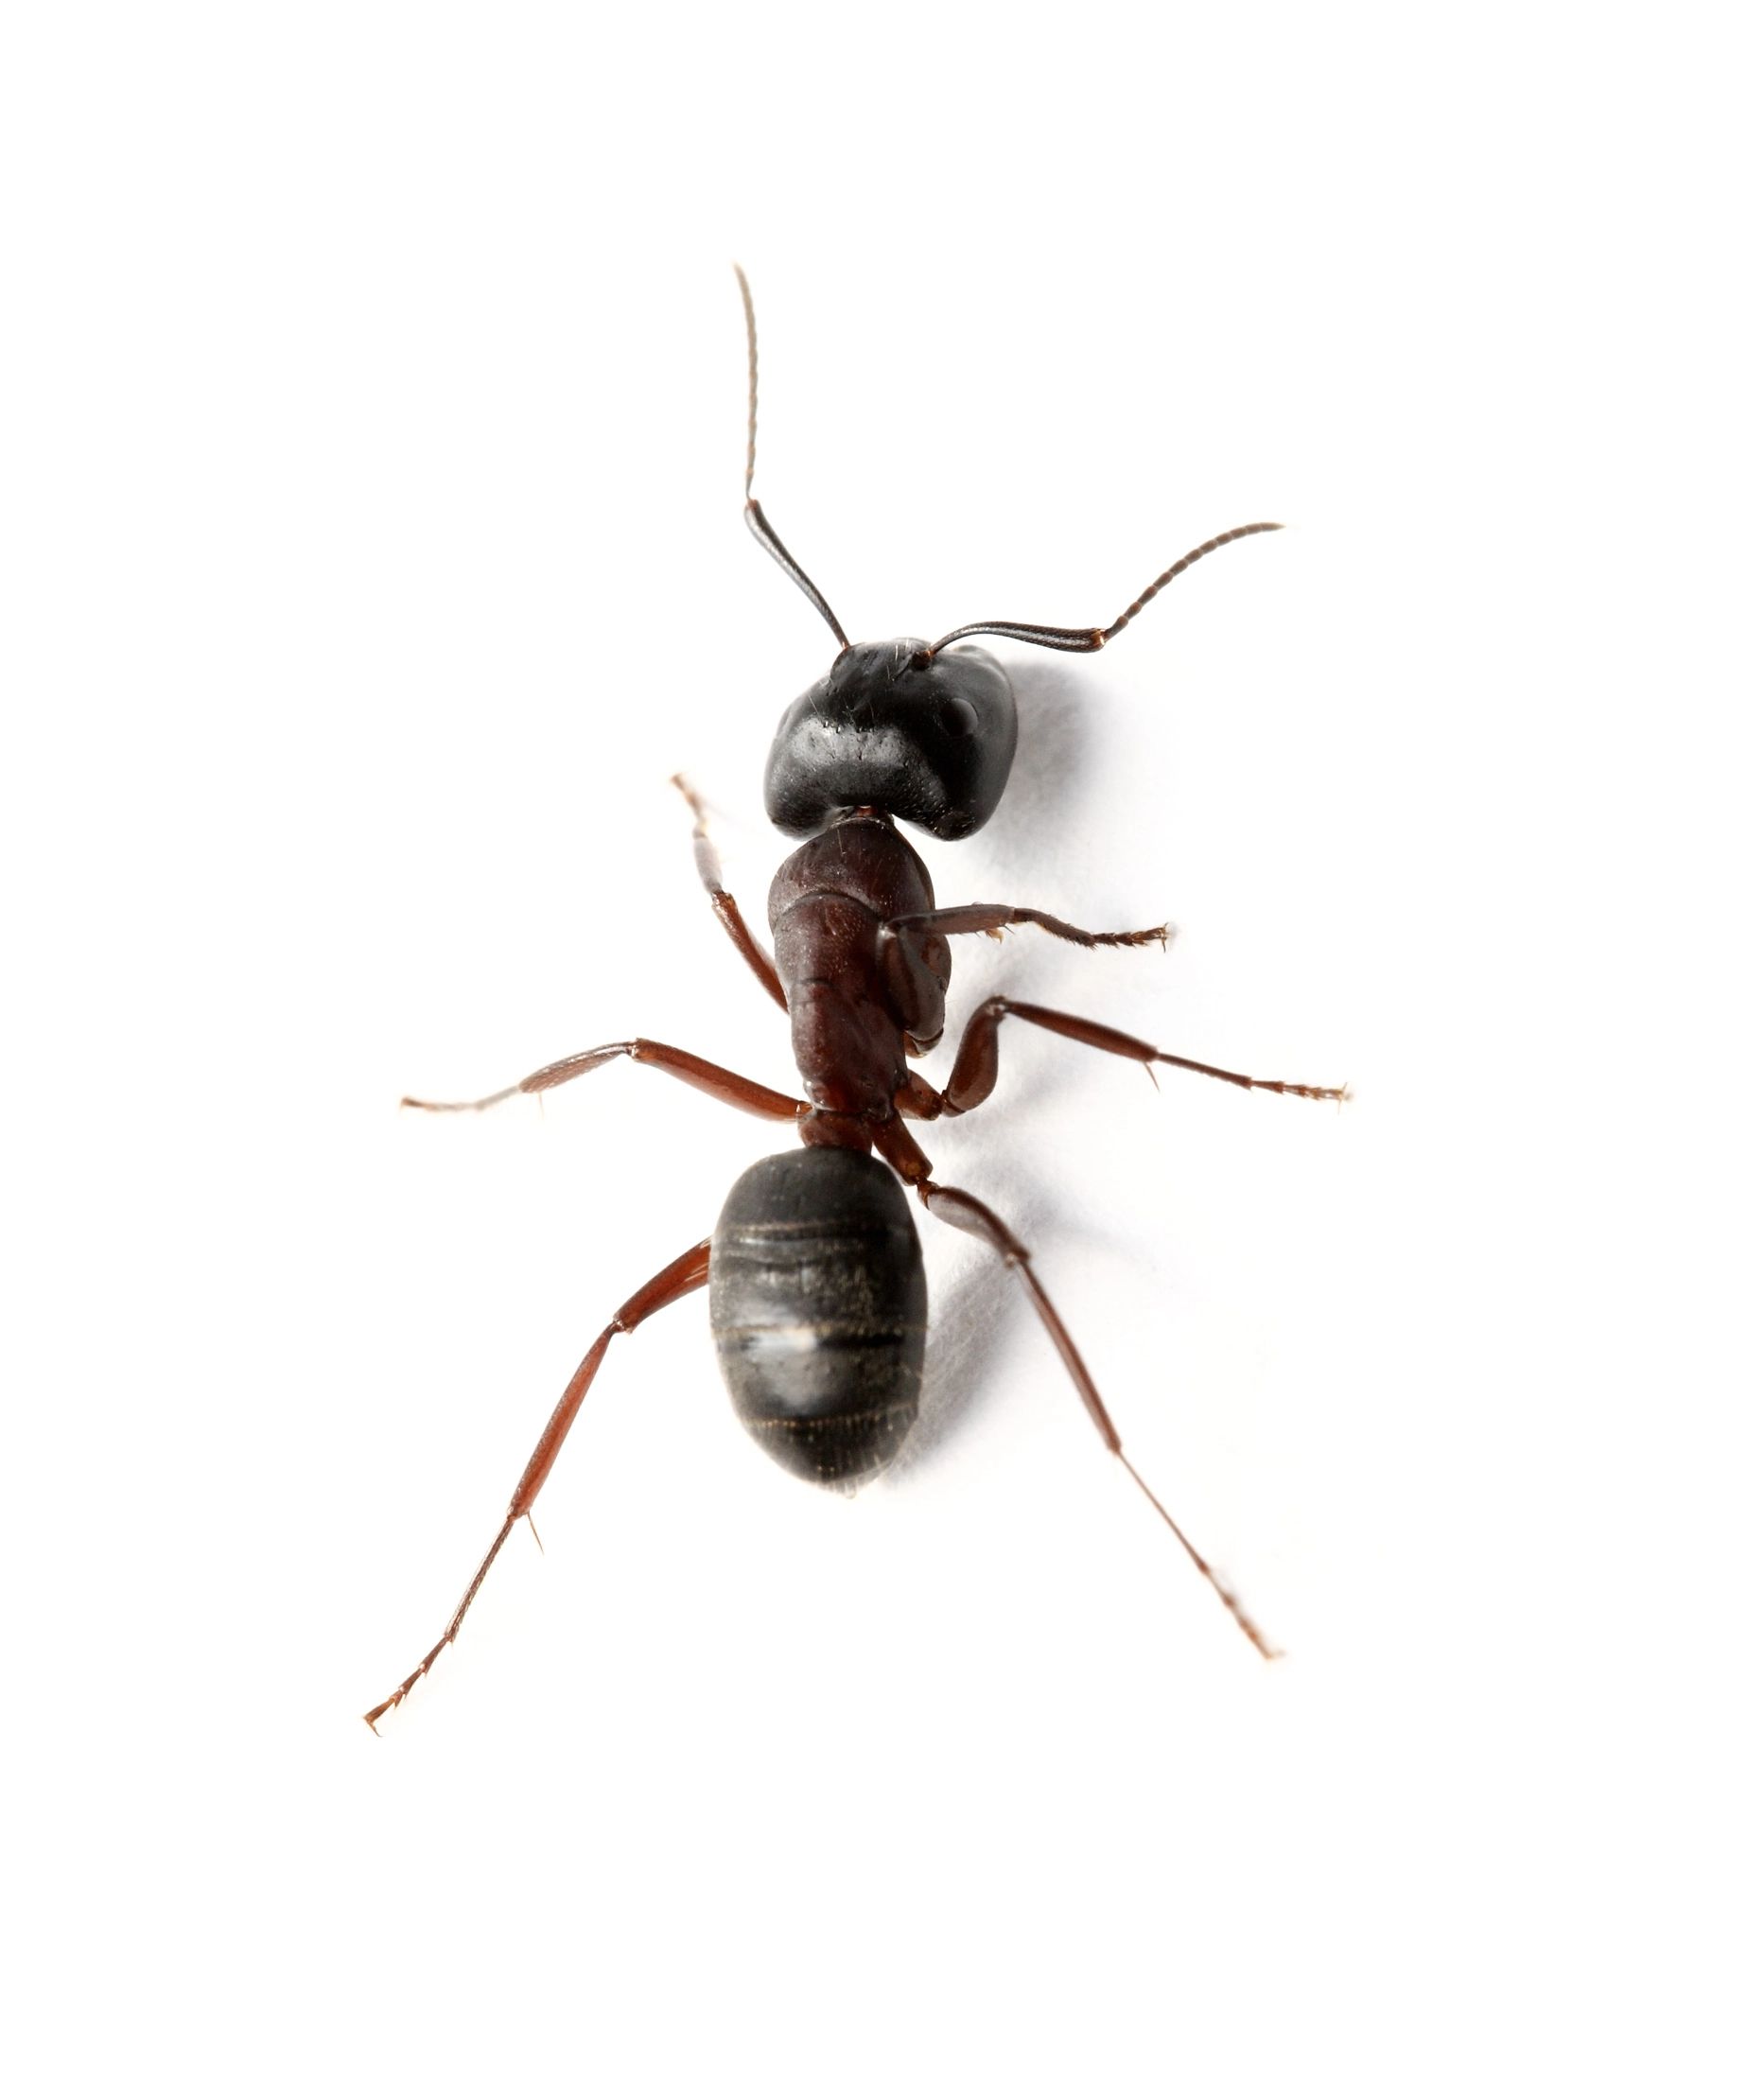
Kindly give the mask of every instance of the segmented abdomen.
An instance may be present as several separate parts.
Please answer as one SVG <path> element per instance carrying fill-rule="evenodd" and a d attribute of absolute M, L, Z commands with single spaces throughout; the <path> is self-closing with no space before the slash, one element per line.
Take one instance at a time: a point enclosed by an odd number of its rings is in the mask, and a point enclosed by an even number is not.
<path fill-rule="evenodd" d="M 739 1415 L 758 1443 L 792 1473 L 825 1485 L 856 1486 L 893 1460 L 917 1415 L 925 1340 L 926 1289 L 920 1250 L 906 1196 L 892 1175 L 873 1157 L 838 1147 L 806 1147 L 763 1159 L 736 1180 L 712 1237 L 709 1304 L 720 1363 Z"/>

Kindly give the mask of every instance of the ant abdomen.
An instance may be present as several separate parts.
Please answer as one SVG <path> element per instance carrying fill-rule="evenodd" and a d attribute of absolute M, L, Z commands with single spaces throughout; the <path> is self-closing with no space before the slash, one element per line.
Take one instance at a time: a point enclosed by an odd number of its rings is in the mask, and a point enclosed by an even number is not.
<path fill-rule="evenodd" d="M 926 1286 L 921 1253 L 905 1193 L 882 1163 L 851 1148 L 804 1147 L 766 1158 L 743 1172 L 727 1198 L 711 1239 L 709 1312 L 721 1367 L 738 1413 L 750 1434 L 777 1462 L 800 1478 L 831 1487 L 856 1487 L 893 1460 L 917 1416 L 926 1334 Z"/>

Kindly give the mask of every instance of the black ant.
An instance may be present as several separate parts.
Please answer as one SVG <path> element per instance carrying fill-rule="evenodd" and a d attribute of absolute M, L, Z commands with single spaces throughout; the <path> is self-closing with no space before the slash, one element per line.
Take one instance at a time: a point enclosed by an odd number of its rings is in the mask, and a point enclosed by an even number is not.
<path fill-rule="evenodd" d="M 793 1098 L 670 1045 L 640 1039 L 604 1044 L 557 1061 L 480 1100 L 403 1102 L 428 1111 L 481 1110 L 516 1094 L 544 1093 L 621 1057 L 666 1072 L 722 1102 L 797 1128 L 802 1147 L 760 1160 L 735 1182 L 711 1234 L 671 1262 L 620 1307 L 584 1357 L 545 1428 L 494 1540 L 440 1640 L 366 1722 L 397 1705 L 452 1641 L 510 1530 L 532 1511 L 615 1334 L 631 1332 L 663 1307 L 707 1285 L 720 1363 L 737 1410 L 755 1441 L 793 1474 L 826 1486 L 854 1488 L 894 1459 L 917 1416 L 926 1332 L 926 1285 L 903 1180 L 934 1215 L 989 1245 L 1022 1282 L 1101 1436 L 1262 1655 L 1277 1653 L 1132 1465 L 1091 1375 L 1016 1234 L 972 1194 L 938 1182 L 906 1123 L 972 1110 L 994 1091 L 1002 1022 L 1015 1017 L 1090 1047 L 1261 1090 L 1313 1099 L 1345 1099 L 1347 1092 L 1254 1077 L 1177 1056 L 1075 1014 L 992 996 L 970 1016 L 941 1092 L 908 1066 L 942 1037 L 952 936 L 1031 924 L 1082 948 L 1161 943 L 1167 928 L 1094 934 L 1038 910 L 993 902 L 937 908 L 926 868 L 897 828 L 897 817 L 950 841 L 979 831 L 1001 801 L 1017 744 L 1015 696 L 1004 667 L 964 638 L 997 636 L 1067 652 L 1100 651 L 1173 580 L 1215 550 L 1280 524 L 1254 522 L 1214 535 L 1168 567 L 1108 627 L 1060 628 L 999 620 L 969 623 L 930 643 L 913 638 L 855 645 L 752 497 L 758 417 L 758 347 L 751 291 L 738 267 L 747 329 L 749 389 L 744 514 L 750 530 L 818 609 L 840 646 L 829 671 L 784 713 L 766 763 L 765 806 L 773 824 L 804 843 L 779 868 L 767 900 L 774 957 L 757 945 L 721 875 L 697 796 L 675 778 L 694 814 L 694 861 L 718 919 L 763 988 L 787 1014 L 806 1099 Z"/>

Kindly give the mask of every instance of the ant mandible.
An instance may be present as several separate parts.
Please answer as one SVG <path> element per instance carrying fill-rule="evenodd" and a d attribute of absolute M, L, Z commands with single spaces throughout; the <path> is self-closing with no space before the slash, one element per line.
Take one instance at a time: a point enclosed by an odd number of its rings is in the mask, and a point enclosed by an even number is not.
<path fill-rule="evenodd" d="M 953 936 L 1031 924 L 1078 947 L 1136 947 L 1165 940 L 1167 928 L 1096 934 L 1035 909 L 992 902 L 937 908 L 926 868 L 896 826 L 898 818 L 951 841 L 976 832 L 999 806 L 1018 741 L 1014 691 L 1002 665 L 964 638 L 997 636 L 1069 653 L 1100 651 L 1177 577 L 1215 550 L 1280 524 L 1254 522 L 1214 535 L 1167 568 L 1107 627 L 1063 628 L 998 620 L 968 623 L 929 643 L 912 638 L 855 645 L 753 497 L 758 411 L 758 335 L 746 275 L 737 268 L 746 324 L 749 384 L 744 513 L 749 529 L 815 606 L 840 645 L 830 670 L 784 713 L 766 763 L 765 807 L 772 823 L 803 844 L 778 869 L 767 901 L 774 956 L 758 946 L 722 876 L 700 802 L 681 778 L 675 780 L 694 814 L 694 860 L 716 917 L 760 984 L 786 1013 L 806 1099 L 793 1098 L 673 1046 L 643 1039 L 606 1043 L 545 1066 L 505 1090 L 467 1102 L 402 1101 L 427 1112 L 481 1110 L 521 1093 L 542 1093 L 620 1058 L 661 1070 L 725 1104 L 796 1128 L 802 1146 L 760 1160 L 738 1179 L 712 1231 L 624 1301 L 586 1354 L 548 1422 L 493 1541 L 441 1638 L 389 1697 L 364 1716 L 370 1727 L 404 1698 L 451 1642 L 512 1529 L 531 1513 L 611 1343 L 669 1304 L 707 1285 L 720 1364 L 737 1411 L 755 1441 L 793 1474 L 829 1487 L 855 1488 L 894 1460 L 917 1412 L 926 1331 L 926 1279 L 902 1180 L 935 1217 L 990 1246 L 1023 1285 L 1099 1434 L 1262 1655 L 1278 1653 L 1134 1467 L 1081 1356 L 1013 1231 L 973 1194 L 939 1182 L 906 1123 L 971 1111 L 994 1091 L 1002 1022 L 1015 1017 L 1089 1047 L 1275 1093 L 1341 1101 L 1348 1092 L 1250 1076 L 1181 1057 L 1078 1015 L 992 995 L 969 1017 L 942 1091 L 908 1066 L 941 1040 Z"/>

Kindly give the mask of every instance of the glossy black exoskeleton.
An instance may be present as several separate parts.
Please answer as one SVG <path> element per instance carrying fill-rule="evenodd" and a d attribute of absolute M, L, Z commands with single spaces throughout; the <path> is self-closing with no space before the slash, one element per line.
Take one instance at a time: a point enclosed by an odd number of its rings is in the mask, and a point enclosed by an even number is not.
<path fill-rule="evenodd" d="M 841 652 L 827 673 L 789 708 L 780 723 L 765 770 L 765 809 L 771 823 L 792 836 L 807 837 L 842 811 L 862 805 L 914 825 L 945 841 L 967 838 L 987 822 L 1003 796 L 1016 751 L 1018 729 L 1014 694 L 1004 668 L 981 649 L 965 647 L 933 656 L 924 642 L 896 641 L 853 645 Z"/>
<path fill-rule="evenodd" d="M 920 1250 L 905 1194 L 891 1174 L 874 1159 L 851 1149 L 815 1146 L 773 1155 L 747 1169 L 731 1191 L 713 1232 L 708 1307 L 720 1362 L 738 1413 L 752 1438 L 788 1471 L 824 1485 L 847 1487 L 867 1479 L 894 1458 L 917 1414 L 926 1330 L 926 1285 Z"/>

